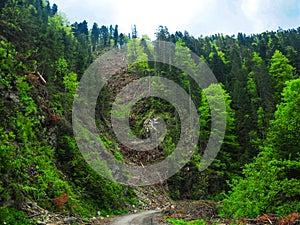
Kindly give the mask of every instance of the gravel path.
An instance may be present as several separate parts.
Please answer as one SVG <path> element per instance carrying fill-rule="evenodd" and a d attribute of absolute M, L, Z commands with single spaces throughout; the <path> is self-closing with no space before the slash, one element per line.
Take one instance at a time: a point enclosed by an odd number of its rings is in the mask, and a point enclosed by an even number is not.
<path fill-rule="evenodd" d="M 159 224 L 155 222 L 155 218 L 160 212 L 161 211 L 151 210 L 149 211 L 147 211 L 139 213 L 122 216 L 115 218 L 111 225 L 156 225 Z"/>

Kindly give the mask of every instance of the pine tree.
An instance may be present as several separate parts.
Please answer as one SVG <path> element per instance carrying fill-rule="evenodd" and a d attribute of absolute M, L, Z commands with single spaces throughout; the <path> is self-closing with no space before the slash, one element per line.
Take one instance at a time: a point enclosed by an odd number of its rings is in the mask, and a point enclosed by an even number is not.
<path fill-rule="evenodd" d="M 300 129 L 300 97 L 299 93 L 300 87 L 300 79 L 287 82 L 283 92 L 283 102 L 279 104 L 275 113 L 275 118 L 271 123 L 267 138 L 262 147 L 260 153 L 253 162 L 245 166 L 243 173 L 245 177 L 233 181 L 232 186 L 233 190 L 229 196 L 224 202 L 221 211 L 226 216 L 233 216 L 237 218 L 248 216 L 253 218 L 264 213 L 275 213 L 284 215 L 299 211 L 300 207 L 299 203 L 300 199 L 300 165 L 299 161 Z"/>
<path fill-rule="evenodd" d="M 206 147 L 207 142 L 211 134 L 215 132 L 220 132 L 217 130 L 211 130 L 211 111 L 208 102 L 215 107 L 219 106 L 221 101 L 225 101 L 226 112 L 222 112 L 222 109 L 214 108 L 215 111 L 220 114 L 226 113 L 226 131 L 222 146 L 220 151 L 210 167 L 205 172 L 201 172 L 203 176 L 207 176 L 207 182 L 208 184 L 206 194 L 213 196 L 223 191 L 228 191 L 227 181 L 235 177 L 240 173 L 239 169 L 243 163 L 240 159 L 241 159 L 242 153 L 240 150 L 240 146 L 238 142 L 236 132 L 235 117 L 235 113 L 231 106 L 232 101 L 230 96 L 224 89 L 221 85 L 215 84 L 211 84 L 209 87 L 203 90 L 201 105 L 199 109 L 200 115 L 200 150 L 201 153 Z M 214 93 L 218 93 L 219 88 L 223 89 L 222 90 L 223 96 L 219 96 Z M 215 120 L 219 120 L 215 118 Z"/>
<path fill-rule="evenodd" d="M 123 33 L 120 33 L 119 38 L 119 42 L 121 49 L 124 45 L 126 40 L 125 41 L 125 37 Z"/>
<path fill-rule="evenodd" d="M 156 39 L 158 40 L 167 41 L 169 40 L 170 34 L 167 27 L 165 26 L 159 26 L 156 31 L 155 36 L 156 34 Z"/>
<path fill-rule="evenodd" d="M 138 38 L 138 34 L 137 29 L 135 23 L 132 29 L 131 36 L 132 39 L 134 39 Z"/>
<path fill-rule="evenodd" d="M 269 73 L 273 80 L 273 82 L 275 89 L 275 94 L 276 104 L 280 102 L 281 95 L 280 97 L 282 91 L 285 86 L 285 82 L 294 78 L 295 68 L 289 64 L 289 59 L 284 56 L 279 50 L 276 50 L 270 61 Z"/>
<path fill-rule="evenodd" d="M 101 25 L 100 32 L 100 37 L 101 43 L 101 47 L 104 48 L 109 46 L 109 32 L 107 27 L 103 25 L 102 27 Z"/>
<path fill-rule="evenodd" d="M 113 36 L 114 43 L 114 47 L 117 47 L 118 46 L 119 38 L 118 29 L 118 25 L 115 25 Z"/>
<path fill-rule="evenodd" d="M 100 33 L 100 31 L 97 23 L 94 23 L 92 28 L 91 35 L 91 39 L 93 51 L 95 51 L 97 49 L 99 41 Z"/>

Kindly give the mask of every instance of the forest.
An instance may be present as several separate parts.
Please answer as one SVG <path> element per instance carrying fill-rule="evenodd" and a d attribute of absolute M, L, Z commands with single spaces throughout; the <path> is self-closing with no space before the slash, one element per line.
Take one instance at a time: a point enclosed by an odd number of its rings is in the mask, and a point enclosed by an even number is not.
<path fill-rule="evenodd" d="M 90 27 L 85 20 L 71 24 L 65 16 L 58 12 L 58 6 L 45 0 L 1 0 L 0 7 L 0 224 L 42 224 L 42 215 L 35 215 L 32 210 L 36 208 L 47 211 L 49 215 L 59 214 L 66 218 L 81 218 L 79 224 L 104 224 L 105 218 L 114 215 L 131 213 L 136 209 L 151 209 L 151 203 L 163 199 L 163 203 L 154 206 L 166 204 L 164 220 L 170 224 L 212 224 L 207 215 L 199 213 L 187 220 L 182 210 L 175 211 L 173 205 L 185 203 L 186 208 L 202 203 L 214 207 L 214 217 L 223 223 L 240 224 L 251 218 L 251 223 L 262 222 L 254 219 L 264 215 L 267 224 L 274 224 L 275 217 L 281 219 L 278 224 L 291 224 L 299 222 L 300 196 L 300 28 L 285 30 L 269 31 L 259 34 L 246 35 L 242 33 L 230 36 L 221 34 L 203 37 L 194 37 L 186 31 L 169 32 L 167 27 L 159 26 L 155 32 L 156 39 L 153 45 L 149 44 L 151 38 L 138 33 L 138 27 L 134 26 L 130 34 L 121 33 L 117 24 L 108 26 L 95 23 Z M 181 138 L 182 120 L 174 105 L 159 97 L 148 97 L 140 99 L 133 107 L 130 113 L 129 124 L 133 134 L 142 139 L 148 138 L 147 120 L 160 117 L 165 121 L 166 131 L 164 138 L 157 147 L 147 152 L 135 150 L 121 143 L 112 128 L 111 116 L 113 104 L 117 100 L 119 92 L 130 83 L 146 77 L 165 78 L 177 83 L 190 97 L 200 117 L 195 119 L 200 125 L 195 150 L 186 164 L 172 176 L 148 187 L 136 187 L 120 183 L 102 176 L 88 163 L 79 149 L 72 125 L 73 102 L 81 79 L 91 64 L 100 56 L 110 51 L 126 49 L 128 59 L 135 62 L 108 72 L 113 73 L 97 98 L 94 117 L 99 133 L 99 142 L 119 162 L 144 167 L 169 158 Z M 215 132 L 209 103 L 218 101 L 216 94 L 219 90 L 222 94 L 226 109 L 226 129 L 220 150 L 210 166 L 206 170 L 199 171 L 201 159 L 211 134 Z M 151 61 L 158 47 L 155 43 L 172 43 L 172 53 L 163 53 L 168 60 L 168 54 L 173 54 L 175 64 L 196 72 L 200 64 L 191 56 L 196 55 L 209 67 L 218 82 L 202 88 L 184 71 L 167 63 Z M 97 166 L 105 168 L 105 163 L 98 162 Z M 142 199 L 141 192 L 149 196 Z M 91 217 L 99 220 L 91 222 Z M 154 86 L 163 85 L 155 82 Z"/>

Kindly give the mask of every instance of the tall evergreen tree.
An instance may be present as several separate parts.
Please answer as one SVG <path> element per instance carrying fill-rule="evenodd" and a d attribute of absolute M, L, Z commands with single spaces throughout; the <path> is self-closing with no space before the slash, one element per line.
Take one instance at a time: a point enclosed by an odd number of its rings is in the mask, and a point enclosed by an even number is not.
<path fill-rule="evenodd" d="M 107 27 L 103 25 L 102 25 L 100 29 L 100 36 L 101 44 L 102 48 L 108 47 L 109 45 L 109 32 Z"/>
<path fill-rule="evenodd" d="M 211 130 L 211 111 L 208 104 L 209 99 L 210 104 L 216 107 L 219 102 L 225 101 L 226 112 L 222 112 L 222 110 L 217 108 L 213 109 L 217 112 L 221 114 L 226 113 L 226 131 L 222 146 L 220 151 L 210 167 L 206 171 L 202 172 L 202 175 L 207 177 L 207 184 L 208 184 L 206 192 L 207 195 L 213 196 L 223 191 L 228 191 L 229 189 L 227 181 L 239 175 L 240 172 L 239 169 L 244 163 L 240 160 L 243 153 L 240 148 L 237 138 L 236 132 L 235 117 L 235 113 L 231 107 L 231 98 L 229 94 L 225 91 L 223 87 L 217 84 L 211 84 L 208 88 L 204 89 L 202 94 L 201 105 L 199 109 L 200 117 L 200 145 L 201 153 L 205 148 L 208 140 L 211 133 L 218 132 L 218 131 Z M 215 95 L 220 87 L 222 88 L 223 96 Z"/>
<path fill-rule="evenodd" d="M 114 43 L 114 47 L 117 47 L 119 40 L 118 25 L 115 25 L 113 36 Z"/>
<path fill-rule="evenodd" d="M 125 43 L 126 39 L 125 41 L 125 37 L 123 33 L 120 33 L 119 38 L 119 42 L 121 49 Z"/>
<path fill-rule="evenodd" d="M 91 39 L 93 51 L 95 51 L 97 49 L 99 41 L 100 33 L 100 31 L 97 23 L 94 23 L 92 28 L 91 35 Z"/>
<path fill-rule="evenodd" d="M 168 41 L 170 36 L 170 34 L 167 27 L 165 26 L 159 26 L 156 31 L 155 35 L 157 40 Z"/>
<path fill-rule="evenodd" d="M 253 162 L 246 166 L 243 172 L 246 177 L 233 181 L 232 186 L 233 190 L 228 199 L 225 200 L 222 209 L 222 213 L 227 216 L 233 216 L 237 218 L 246 216 L 251 217 L 256 217 L 264 213 L 276 213 L 283 215 L 299 211 L 300 207 L 299 203 L 300 197 L 300 180 L 299 145 L 300 135 L 299 131 L 300 117 L 300 97 L 299 93 L 300 87 L 300 78 L 287 83 L 283 91 L 283 102 L 279 104 L 275 114 L 275 118 L 272 122 L 266 140 L 261 148 L 261 152 Z"/>
<path fill-rule="evenodd" d="M 132 39 L 136 39 L 138 36 L 138 34 L 137 29 L 135 23 L 132 29 L 131 36 Z"/>
<path fill-rule="evenodd" d="M 269 72 L 273 80 L 273 84 L 275 88 L 275 92 L 276 104 L 280 102 L 281 95 L 280 97 L 282 91 L 285 86 L 285 82 L 294 78 L 295 68 L 289 64 L 289 59 L 284 56 L 279 50 L 276 50 L 270 61 Z"/>

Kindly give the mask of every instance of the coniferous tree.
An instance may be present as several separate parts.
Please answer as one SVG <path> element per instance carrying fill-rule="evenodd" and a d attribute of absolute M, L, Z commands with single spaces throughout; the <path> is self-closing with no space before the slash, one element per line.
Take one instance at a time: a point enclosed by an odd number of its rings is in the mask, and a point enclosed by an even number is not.
<path fill-rule="evenodd" d="M 132 39 L 136 39 L 138 36 L 138 34 L 137 29 L 135 23 L 132 29 L 131 36 Z"/>
<path fill-rule="evenodd" d="M 120 33 L 119 38 L 119 42 L 121 49 L 125 43 L 125 37 L 123 33 Z"/>
<path fill-rule="evenodd" d="M 115 25 L 113 36 L 114 43 L 114 47 L 117 47 L 119 40 L 118 25 Z"/>
<path fill-rule="evenodd" d="M 295 68 L 289 64 L 289 60 L 278 50 L 277 49 L 271 59 L 270 63 L 269 72 L 273 80 L 273 84 L 275 89 L 275 95 L 276 103 L 280 103 L 280 95 L 282 91 L 285 86 L 285 82 L 294 78 Z"/>
<path fill-rule="evenodd" d="M 299 142 L 300 138 L 299 134 L 300 110 L 300 97 L 299 92 L 300 86 L 300 80 L 296 79 L 288 82 L 283 90 L 283 102 L 279 104 L 275 113 L 275 118 L 271 123 L 266 140 L 261 148 L 260 154 L 256 157 L 254 161 L 246 166 L 243 172 L 245 177 L 233 181 L 232 186 L 233 190 L 222 206 L 222 213 L 227 216 L 233 216 L 237 218 L 246 216 L 255 217 L 263 213 L 277 213 L 283 215 L 289 214 L 299 210 L 300 182 L 299 171 L 300 173 L 299 152 Z"/>
<path fill-rule="evenodd" d="M 58 11 L 58 6 L 55 4 L 53 4 L 51 9 L 52 15 L 55 15 Z"/>
<path fill-rule="evenodd" d="M 97 49 L 99 41 L 100 33 L 100 31 L 97 23 L 94 23 L 92 28 L 91 35 L 91 39 L 93 51 L 95 51 Z"/>
<path fill-rule="evenodd" d="M 165 26 L 159 26 L 155 33 L 156 37 L 157 40 L 168 41 L 170 36 L 170 34 L 167 27 Z"/>
<path fill-rule="evenodd" d="M 216 108 L 213 109 L 217 112 L 217 116 L 221 116 L 222 114 L 226 114 L 226 131 L 222 145 L 220 151 L 210 167 L 206 171 L 202 172 L 203 176 L 207 176 L 207 187 L 206 194 L 211 196 L 215 196 L 223 191 L 228 191 L 227 181 L 239 175 L 239 169 L 244 163 L 240 161 L 242 154 L 238 141 L 236 133 L 235 117 L 235 113 L 231 106 L 231 97 L 224 89 L 221 85 L 215 84 L 211 84 L 208 88 L 204 89 L 202 94 L 201 105 L 199 108 L 200 118 L 200 133 L 201 153 L 205 148 L 210 135 L 216 132 L 220 132 L 217 130 L 211 130 L 211 112 L 210 108 L 208 104 L 208 100 L 210 101 L 210 105 L 216 107 L 220 105 L 219 103 L 223 101 L 225 102 L 226 112 L 222 112 L 222 109 Z M 219 88 L 223 89 L 222 90 L 223 96 L 219 96 L 214 93 L 218 93 Z M 215 117 L 214 119 L 218 121 Z"/>

